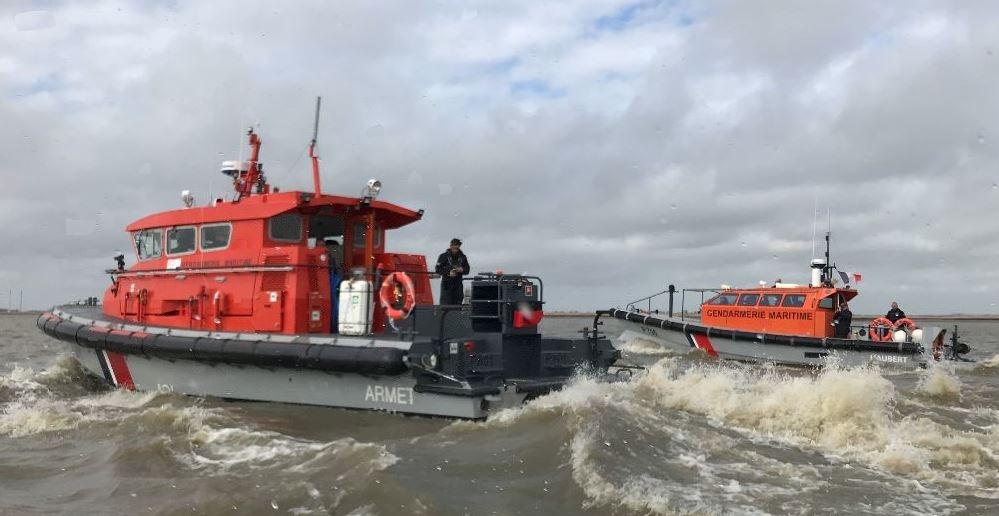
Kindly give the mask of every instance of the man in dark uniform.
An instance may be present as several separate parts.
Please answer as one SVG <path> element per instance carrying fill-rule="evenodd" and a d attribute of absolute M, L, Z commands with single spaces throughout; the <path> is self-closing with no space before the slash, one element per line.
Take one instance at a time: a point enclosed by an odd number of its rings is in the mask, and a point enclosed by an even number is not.
<path fill-rule="evenodd" d="M 891 309 L 887 313 L 885 317 L 894 324 L 899 320 L 906 317 L 905 313 L 899 308 L 897 302 L 893 301 L 891 304 Z"/>
<path fill-rule="evenodd" d="M 437 262 L 435 270 L 442 278 L 441 282 L 440 305 L 462 305 L 463 298 L 462 277 L 469 272 L 470 268 L 467 258 L 460 249 L 462 243 L 458 238 L 453 238 L 450 243 L 449 249 L 439 256 Z"/>
<path fill-rule="evenodd" d="M 834 338 L 849 338 L 850 334 L 850 326 L 852 322 L 852 314 L 846 302 L 842 302 L 840 305 L 839 310 L 835 313 L 833 321 L 834 331 Z"/>

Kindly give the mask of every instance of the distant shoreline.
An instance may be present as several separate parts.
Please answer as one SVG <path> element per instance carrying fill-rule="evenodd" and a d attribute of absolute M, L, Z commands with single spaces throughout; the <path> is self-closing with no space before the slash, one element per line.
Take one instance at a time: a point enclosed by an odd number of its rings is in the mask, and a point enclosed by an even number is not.
<path fill-rule="evenodd" d="M 911 315 L 910 318 L 916 321 L 932 321 L 947 320 L 970 321 L 999 321 L 999 314 L 994 315 L 984 314 L 954 314 L 942 315 L 936 314 L 934 315 Z M 554 311 L 552 312 L 545 312 L 545 317 L 554 318 L 574 318 L 593 317 L 596 311 Z M 46 311 L 40 310 L 34 310 L 16 311 L 0 310 L 0 316 L 6 315 L 15 316 L 38 316 Z M 864 320 L 873 319 L 882 315 L 857 314 L 854 318 Z M 685 317 L 692 318 L 697 318 L 697 315 L 688 313 Z M 678 312 L 675 316 L 679 316 Z"/>
<path fill-rule="evenodd" d="M 916 321 L 931 321 L 948 320 L 971 321 L 999 321 L 999 314 L 935 314 L 933 315 L 909 315 L 908 317 Z M 545 317 L 560 318 L 585 317 L 593 317 L 596 312 L 574 311 L 555 311 L 551 312 L 545 312 Z M 882 314 L 873 315 L 871 314 L 854 314 L 854 320 L 872 320 L 878 317 L 883 317 Z M 685 317 L 692 318 L 699 318 L 698 314 L 687 313 Z M 662 315 L 665 313 L 661 311 L 658 314 Z M 678 311 L 675 315 L 679 317 Z"/>

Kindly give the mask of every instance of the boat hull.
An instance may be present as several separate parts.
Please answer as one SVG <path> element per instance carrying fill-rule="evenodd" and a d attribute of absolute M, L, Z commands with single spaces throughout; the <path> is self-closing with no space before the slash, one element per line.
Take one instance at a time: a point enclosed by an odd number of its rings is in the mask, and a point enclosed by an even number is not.
<path fill-rule="evenodd" d="M 358 337 L 328 336 L 324 337 L 215 333 L 140 326 L 90 318 L 91 313 L 57 311 L 39 316 L 37 326 L 49 335 L 68 344 L 70 351 L 88 372 L 119 388 L 246 400 L 290 403 L 470 419 L 483 419 L 496 410 L 517 406 L 530 398 L 561 387 L 566 378 L 511 379 L 499 385 L 440 386 L 421 382 L 409 361 L 414 351 L 412 342 Z"/>
<path fill-rule="evenodd" d="M 824 366 L 833 361 L 844 367 L 868 366 L 874 364 L 888 368 L 912 369 L 925 367 L 927 359 L 920 346 L 909 343 L 876 343 L 860 340 L 802 337 L 744 332 L 711 327 L 671 318 L 644 314 L 632 311 L 610 310 L 604 313 L 621 321 L 625 328 L 619 338 L 623 340 L 640 339 L 654 342 L 674 352 L 681 353 L 697 350 L 720 359 L 816 367 Z"/>
<path fill-rule="evenodd" d="M 411 376 L 383 376 L 300 369 L 175 360 L 90 349 L 69 342 L 69 349 L 87 371 L 117 387 L 142 391 L 154 391 L 221 398 L 324 406 L 470 419 L 483 419 L 492 411 L 521 404 L 529 395 L 508 390 L 497 395 L 467 396 L 452 396 L 418 391 L 416 379 Z"/>

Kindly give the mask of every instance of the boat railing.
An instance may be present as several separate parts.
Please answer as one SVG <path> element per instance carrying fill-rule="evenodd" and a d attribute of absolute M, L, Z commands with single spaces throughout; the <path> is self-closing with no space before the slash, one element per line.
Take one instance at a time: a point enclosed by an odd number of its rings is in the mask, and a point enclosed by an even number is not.
<path fill-rule="evenodd" d="M 668 296 L 668 308 L 667 313 L 670 317 L 674 317 L 674 297 L 677 291 L 674 285 L 669 285 L 666 290 L 629 302 L 626 306 L 626 310 L 633 311 L 642 311 L 639 307 L 639 303 L 646 303 L 646 313 L 658 313 L 658 310 L 653 310 L 652 306 L 653 300 L 660 298 L 662 296 Z M 716 294 L 722 291 L 718 288 L 686 288 L 678 290 L 681 294 L 680 317 L 684 321 L 687 315 L 686 306 L 686 298 L 688 293 L 695 294 L 699 294 L 700 298 L 699 308 L 705 302 L 705 293 Z"/>

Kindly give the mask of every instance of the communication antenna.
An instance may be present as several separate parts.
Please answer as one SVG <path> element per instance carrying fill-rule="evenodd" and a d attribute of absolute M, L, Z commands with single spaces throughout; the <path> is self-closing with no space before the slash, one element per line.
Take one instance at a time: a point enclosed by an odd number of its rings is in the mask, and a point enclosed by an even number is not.
<path fill-rule="evenodd" d="M 816 239 L 817 227 L 817 210 L 818 194 L 816 194 L 814 199 L 813 212 L 813 223 L 812 246 L 812 258 L 815 258 Z"/>
<path fill-rule="evenodd" d="M 824 273 L 831 285 L 832 279 L 832 271 L 834 267 L 831 261 L 830 254 L 831 219 L 831 209 L 827 208 L 827 231 L 825 237 L 826 244 L 825 259 L 826 263 Z"/>
<path fill-rule="evenodd" d="M 317 196 L 321 195 L 321 189 L 319 169 L 319 159 L 315 152 L 315 148 L 317 142 L 319 119 L 321 104 L 321 96 L 317 96 L 316 103 L 315 112 L 313 133 L 309 148 L 309 155 L 312 161 L 312 169 L 315 195 Z"/>

